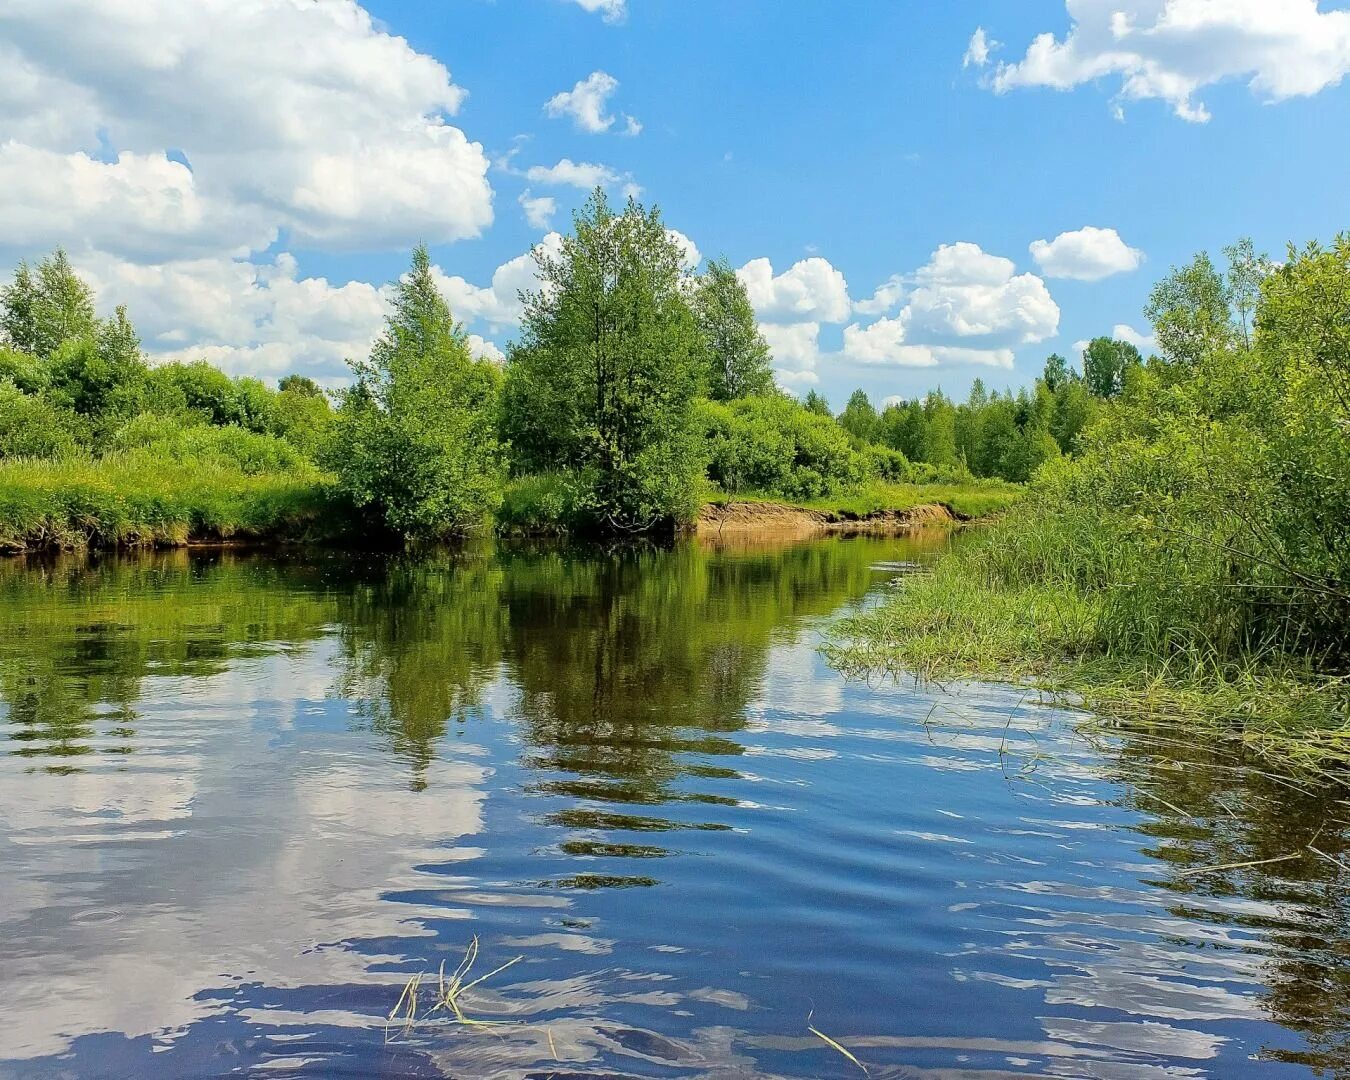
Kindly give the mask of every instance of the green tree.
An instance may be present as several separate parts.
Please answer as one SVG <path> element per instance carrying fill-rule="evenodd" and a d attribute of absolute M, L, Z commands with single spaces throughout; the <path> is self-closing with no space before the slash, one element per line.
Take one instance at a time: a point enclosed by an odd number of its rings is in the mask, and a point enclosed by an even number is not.
<path fill-rule="evenodd" d="M 876 410 L 864 390 L 858 388 L 851 396 L 848 403 L 838 419 L 839 425 L 857 442 L 865 444 L 876 442 L 878 434 L 879 418 Z"/>
<path fill-rule="evenodd" d="M 278 390 L 282 393 L 292 393 L 307 397 L 323 397 L 323 389 L 311 378 L 297 374 L 291 374 L 279 379 Z"/>
<path fill-rule="evenodd" d="M 744 286 L 728 262 L 724 260 L 709 262 L 694 291 L 692 306 L 707 348 L 708 394 L 712 399 L 723 401 L 771 392 L 774 386 L 768 345 L 760 332 Z"/>
<path fill-rule="evenodd" d="M 13 282 L 0 291 L 0 331 L 8 342 L 16 348 L 45 360 L 51 357 L 65 341 L 78 338 L 94 338 L 97 329 L 92 292 L 75 272 L 64 250 L 59 248 L 51 255 L 41 260 L 35 269 L 21 262 L 15 273 Z"/>
<path fill-rule="evenodd" d="M 826 398 L 814 389 L 809 391 L 803 403 L 806 410 L 815 414 L 833 418 L 833 412 Z"/>
<path fill-rule="evenodd" d="M 602 528 L 637 531 L 691 520 L 697 509 L 704 454 L 693 405 L 703 386 L 705 347 L 688 300 L 690 285 L 682 250 L 666 229 L 657 209 L 647 210 L 631 198 L 623 212 L 615 212 L 598 188 L 574 218 L 574 230 L 555 257 L 540 248 L 534 252 L 541 289 L 526 295 L 521 337 L 508 354 L 507 428 L 528 467 L 563 470 L 569 475 L 575 510 Z"/>
<path fill-rule="evenodd" d="M 367 360 L 352 362 L 356 384 L 345 394 L 334 438 L 326 455 L 342 489 L 358 507 L 375 512 L 391 530 L 406 536 L 439 536 L 465 532 L 483 523 L 500 502 L 502 487 L 502 452 L 495 433 L 499 377 L 493 365 L 473 359 L 464 334 L 435 285 L 426 248 L 420 245 L 414 252 L 410 271 L 397 284 L 385 331 L 375 343 Z"/>
<path fill-rule="evenodd" d="M 1071 372 L 1065 358 L 1055 352 L 1047 358 L 1042 377 L 1045 384 L 1052 393 L 1056 392 L 1071 379 Z"/>
<path fill-rule="evenodd" d="M 1098 397 L 1108 399 L 1118 396 L 1123 388 L 1127 369 L 1141 364 L 1142 360 L 1138 349 L 1131 343 L 1099 336 L 1091 341 L 1082 354 L 1083 372 L 1083 381 L 1089 391 Z"/>
<path fill-rule="evenodd" d="M 1174 365 L 1193 368 L 1209 350 L 1225 348 L 1234 337 L 1227 287 L 1208 255 L 1201 252 L 1187 266 L 1174 269 L 1151 291 L 1145 314 L 1152 324 L 1164 359 Z"/>

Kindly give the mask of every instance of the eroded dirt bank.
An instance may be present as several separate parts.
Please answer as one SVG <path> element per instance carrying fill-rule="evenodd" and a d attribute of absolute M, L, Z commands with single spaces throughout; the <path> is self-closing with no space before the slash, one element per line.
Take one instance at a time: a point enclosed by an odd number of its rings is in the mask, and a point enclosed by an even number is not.
<path fill-rule="evenodd" d="M 713 537 L 737 534 L 766 533 L 798 535 L 833 532 L 888 532 L 920 525 L 951 523 L 961 519 L 943 504 L 923 504 L 903 510 L 883 510 L 864 515 L 855 515 L 837 511 L 820 511 L 780 503 L 730 502 L 704 507 L 696 524 L 696 535 Z"/>

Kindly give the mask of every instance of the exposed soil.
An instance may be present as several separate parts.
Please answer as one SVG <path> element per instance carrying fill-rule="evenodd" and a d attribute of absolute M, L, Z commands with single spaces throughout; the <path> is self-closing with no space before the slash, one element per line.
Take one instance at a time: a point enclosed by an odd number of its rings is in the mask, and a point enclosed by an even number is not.
<path fill-rule="evenodd" d="M 903 510 L 883 510 L 860 516 L 837 511 L 820 511 L 779 503 L 730 502 L 725 504 L 704 506 L 694 529 L 699 536 L 715 537 L 734 534 L 771 533 L 782 535 L 806 535 L 831 532 L 844 533 L 897 531 L 920 525 L 951 523 L 961 519 L 943 504 L 924 504 Z"/>

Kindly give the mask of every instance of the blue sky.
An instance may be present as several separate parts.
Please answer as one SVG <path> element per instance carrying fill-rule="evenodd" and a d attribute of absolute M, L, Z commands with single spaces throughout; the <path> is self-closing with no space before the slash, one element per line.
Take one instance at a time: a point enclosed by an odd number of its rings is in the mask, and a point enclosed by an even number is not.
<path fill-rule="evenodd" d="M 1050 353 L 1123 324 L 1142 337 L 1147 289 L 1171 265 L 1248 233 L 1268 251 L 1345 228 L 1350 17 L 1341 5 L 1302 0 L 979 0 L 958 3 L 728 0 L 331 0 L 236 4 L 205 0 L 188 20 L 167 0 L 149 0 L 135 19 L 113 0 L 17 0 L 0 18 L 0 46 L 23 77 L 0 94 L 0 181 L 24 168 L 0 214 L 0 267 L 63 243 L 98 287 L 102 303 L 127 302 L 152 354 L 206 356 L 232 370 L 274 377 L 298 369 L 332 382 L 378 324 L 381 285 L 402 271 L 411 242 L 428 239 L 453 304 L 486 355 L 504 348 L 515 332 L 511 300 L 529 249 L 549 232 L 537 202 L 530 222 L 520 198 L 553 199 L 552 228 L 564 228 L 586 190 L 560 181 L 559 162 L 598 167 L 616 194 L 634 184 L 704 256 L 725 256 L 745 271 L 785 386 L 822 391 L 838 406 L 856 385 L 880 399 L 940 387 L 962 396 L 977 375 L 996 387 L 1027 383 Z M 989 53 L 970 46 L 979 29 Z"/>

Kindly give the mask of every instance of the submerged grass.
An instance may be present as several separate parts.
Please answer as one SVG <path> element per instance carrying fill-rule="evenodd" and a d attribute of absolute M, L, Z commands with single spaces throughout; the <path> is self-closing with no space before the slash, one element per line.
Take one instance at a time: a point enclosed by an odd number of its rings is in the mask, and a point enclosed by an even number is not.
<path fill-rule="evenodd" d="M 433 1003 L 426 1012 L 419 1012 L 418 1003 L 422 982 L 429 977 L 422 973 L 414 974 L 405 985 L 403 991 L 388 1017 L 386 1024 L 386 1041 L 390 1041 L 400 1033 L 407 1035 L 419 1022 L 443 1019 L 466 1026 L 477 1027 L 490 1027 L 513 1023 L 509 1021 L 493 1021 L 476 1019 L 466 1014 L 460 1000 L 470 990 L 522 960 L 524 956 L 518 956 L 487 973 L 470 981 L 466 981 L 478 957 L 480 940 L 474 935 L 460 964 L 447 980 L 443 962 L 438 972 Z M 550 1047 L 553 1037 L 549 1032 Z"/>
<path fill-rule="evenodd" d="M 1170 642 L 1164 629 L 1139 644 L 1112 636 L 1109 624 L 1118 599 L 1110 589 L 1087 590 L 1067 580 L 1010 581 L 990 565 L 997 562 L 1001 531 L 996 528 L 962 545 L 939 561 L 931 572 L 905 578 L 893 599 L 836 624 L 824 649 L 831 663 L 848 675 L 910 674 L 926 682 L 988 677 L 1035 686 L 1061 702 L 1086 707 L 1104 722 L 1198 724 L 1215 736 L 1235 739 L 1261 757 L 1332 780 L 1343 780 L 1350 762 L 1350 679 L 1318 672 L 1311 658 L 1277 652 L 1235 653 L 1204 649 L 1191 640 Z"/>
<path fill-rule="evenodd" d="M 58 460 L 16 459 L 0 461 L 0 552 L 147 545 L 179 545 L 193 541 L 239 538 L 300 538 L 332 525 L 331 478 L 310 466 L 277 471 L 252 471 L 224 462 L 167 460 L 134 451 L 101 457 Z"/>

